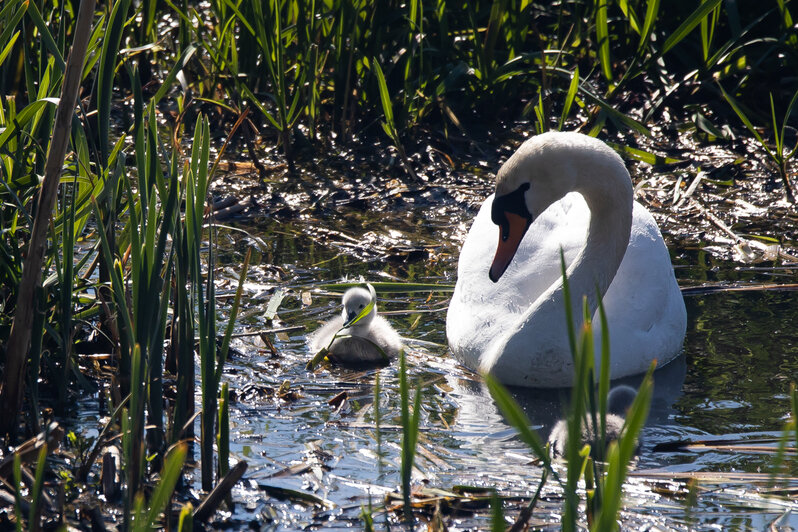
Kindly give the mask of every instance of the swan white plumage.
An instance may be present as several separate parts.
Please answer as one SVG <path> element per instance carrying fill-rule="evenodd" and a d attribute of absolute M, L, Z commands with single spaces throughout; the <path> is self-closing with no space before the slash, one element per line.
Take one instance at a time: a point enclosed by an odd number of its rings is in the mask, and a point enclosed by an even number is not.
<path fill-rule="evenodd" d="M 327 358 L 333 362 L 347 364 L 364 364 L 383 363 L 397 356 L 403 345 L 400 336 L 385 319 L 377 314 L 376 294 L 369 284 L 367 289 L 360 287 L 353 287 L 346 291 L 342 300 L 342 313 L 327 322 L 310 336 L 308 341 L 312 352 L 316 353 L 322 349 L 328 347 Z M 338 338 L 332 339 L 337 334 Z"/>
<path fill-rule="evenodd" d="M 467 366 L 492 375 L 505 384 L 532 387 L 564 387 L 572 384 L 573 368 L 567 335 L 560 266 L 560 248 L 566 258 L 577 332 L 580 324 L 582 295 L 586 295 L 592 313 L 597 312 L 598 294 L 602 294 L 609 325 L 611 352 L 611 377 L 618 378 L 644 372 L 655 358 L 663 366 L 679 354 L 686 329 L 686 310 L 662 236 L 651 214 L 634 200 L 631 179 L 622 159 L 602 141 L 577 133 L 552 132 L 535 136 L 523 143 L 501 168 L 496 176 L 496 193 L 485 200 L 463 244 L 459 258 L 457 282 L 447 315 L 447 336 L 452 353 Z M 499 246 L 495 245 L 498 224 Z M 492 249 L 497 251 L 491 263 Z"/>

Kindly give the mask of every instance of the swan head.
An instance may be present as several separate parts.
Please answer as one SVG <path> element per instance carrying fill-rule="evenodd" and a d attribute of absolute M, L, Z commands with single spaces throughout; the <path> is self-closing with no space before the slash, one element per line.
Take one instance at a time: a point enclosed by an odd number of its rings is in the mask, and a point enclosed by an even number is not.
<path fill-rule="evenodd" d="M 600 140 L 574 132 L 550 132 L 535 136 L 524 142 L 499 170 L 496 177 L 496 191 L 492 206 L 492 220 L 499 228 L 499 240 L 495 257 L 489 272 L 490 279 L 496 283 L 510 264 L 526 232 L 538 216 L 551 205 L 573 190 L 583 194 L 608 189 L 615 185 L 615 179 L 626 179 L 629 199 L 631 203 L 631 181 L 622 160 L 613 150 Z M 610 176 L 610 183 L 598 177 L 603 175 Z"/>
<path fill-rule="evenodd" d="M 343 297 L 343 305 L 342 316 L 345 327 L 356 325 L 361 326 L 368 326 L 373 320 L 376 315 L 376 296 L 371 285 L 368 285 L 369 289 L 358 287 L 353 287 L 346 291 Z"/>

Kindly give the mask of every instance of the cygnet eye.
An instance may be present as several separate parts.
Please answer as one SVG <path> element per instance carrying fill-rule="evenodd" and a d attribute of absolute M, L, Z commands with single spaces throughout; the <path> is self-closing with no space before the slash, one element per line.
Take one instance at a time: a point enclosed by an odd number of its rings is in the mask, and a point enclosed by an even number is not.
<path fill-rule="evenodd" d="M 360 309 L 364 308 L 364 304 L 360 304 L 359 307 Z"/>

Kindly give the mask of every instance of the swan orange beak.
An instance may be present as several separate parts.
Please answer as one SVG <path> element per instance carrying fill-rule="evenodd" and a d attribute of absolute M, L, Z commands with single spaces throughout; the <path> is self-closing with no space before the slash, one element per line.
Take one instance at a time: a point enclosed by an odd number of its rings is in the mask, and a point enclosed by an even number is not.
<path fill-rule="evenodd" d="M 495 284 L 504 273 L 511 262 L 528 228 L 531 224 L 531 219 L 527 217 L 511 212 L 503 211 L 504 219 L 500 225 L 499 238 L 495 256 L 489 271 L 489 277 Z"/>

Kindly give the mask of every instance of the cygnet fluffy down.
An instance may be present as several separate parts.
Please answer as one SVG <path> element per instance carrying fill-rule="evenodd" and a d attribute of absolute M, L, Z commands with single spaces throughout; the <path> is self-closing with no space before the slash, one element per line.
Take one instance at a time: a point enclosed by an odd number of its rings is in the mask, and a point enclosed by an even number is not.
<path fill-rule="evenodd" d="M 625 416 L 636 395 L 636 390 L 629 385 L 619 385 L 612 388 L 609 392 L 607 399 L 606 432 L 606 444 L 619 439 L 625 421 Z M 554 456 L 564 456 L 567 444 L 568 430 L 567 420 L 563 419 L 558 421 L 554 426 L 548 439 Z M 597 432 L 593 426 L 592 416 L 588 415 L 586 421 L 581 424 L 581 444 L 593 443 L 598 440 Z"/>
<path fill-rule="evenodd" d="M 356 364 L 383 363 L 387 361 L 380 348 L 389 359 L 396 357 L 403 346 L 400 336 L 383 317 L 377 315 L 376 294 L 371 290 L 359 287 L 348 289 L 343 297 L 343 312 L 327 322 L 310 336 L 309 344 L 313 354 L 328 346 L 328 359 L 334 363 Z M 370 304 L 372 309 L 353 324 L 351 324 Z M 338 337 L 329 345 L 336 332 Z"/>

